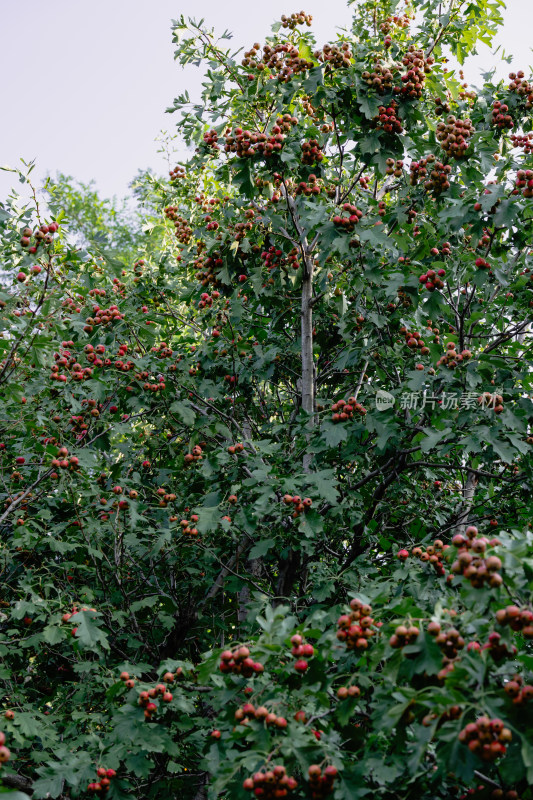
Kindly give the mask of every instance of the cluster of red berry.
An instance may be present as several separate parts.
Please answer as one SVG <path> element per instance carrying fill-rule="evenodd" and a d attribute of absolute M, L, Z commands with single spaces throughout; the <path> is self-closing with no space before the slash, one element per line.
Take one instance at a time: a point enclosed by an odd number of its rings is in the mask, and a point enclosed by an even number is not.
<path fill-rule="evenodd" d="M 255 43 L 252 48 L 244 53 L 244 57 L 241 63 L 245 67 L 260 73 L 267 69 L 272 73 L 277 73 L 277 80 L 286 83 L 295 75 L 302 73 L 313 67 L 313 62 L 301 57 L 298 47 L 290 42 L 281 42 L 274 45 L 266 44 L 263 48 L 263 54 L 259 55 L 260 43 Z M 252 80 L 256 77 L 253 73 L 248 73 L 248 80 Z"/>
<path fill-rule="evenodd" d="M 300 634 L 294 634 L 291 638 L 291 642 L 292 646 L 291 653 L 297 660 L 294 665 L 295 670 L 300 673 L 302 673 L 306 671 L 308 667 L 308 663 L 305 659 L 313 656 L 315 652 L 314 647 L 308 643 L 304 643 L 303 638 Z"/>
<path fill-rule="evenodd" d="M 143 275 L 143 269 L 142 269 L 145 265 L 145 261 L 144 259 L 140 259 L 135 262 L 133 266 L 134 272 L 137 277 L 137 278 L 134 279 L 134 282 L 138 283 L 138 277 Z"/>
<path fill-rule="evenodd" d="M 204 221 L 206 224 L 206 230 L 209 231 L 214 230 L 218 230 L 219 226 L 219 222 L 217 220 L 213 220 L 210 214 L 208 214 L 204 217 Z"/>
<path fill-rule="evenodd" d="M 381 106 L 379 107 L 377 116 L 373 118 L 373 123 L 376 128 L 390 134 L 395 133 L 402 134 L 403 128 L 401 120 L 398 115 L 398 108 L 395 103 L 391 103 L 389 107 Z"/>
<path fill-rule="evenodd" d="M 237 157 L 244 158 L 259 156 L 268 157 L 274 154 L 281 152 L 286 135 L 281 132 L 281 127 L 277 124 L 273 127 L 271 135 L 261 132 L 252 132 L 238 127 L 232 132 L 225 136 L 225 153 L 236 153 Z"/>
<path fill-rule="evenodd" d="M 403 160 L 396 160 L 396 161 L 392 158 L 386 158 L 386 167 L 385 174 L 389 175 L 393 175 L 396 177 L 401 177 L 403 173 L 403 168 L 404 164 Z"/>
<path fill-rule="evenodd" d="M 427 158 L 411 163 L 410 168 L 410 181 L 411 185 L 416 185 L 421 178 L 425 178 L 424 183 L 425 191 L 432 192 L 435 197 L 450 188 L 449 176 L 452 170 L 451 165 L 436 161 L 435 156 L 429 155 Z M 431 167 L 427 166 L 431 164 Z M 428 175 L 428 169 L 430 170 Z"/>
<path fill-rule="evenodd" d="M 39 246 L 52 244 L 54 235 L 59 228 L 58 222 L 53 222 L 53 223 L 41 225 L 36 231 L 29 227 L 24 228 L 21 236 L 20 243 L 23 248 L 29 248 L 28 252 L 32 254 L 36 253 Z M 34 244 L 30 247 L 32 236 L 34 240 Z"/>
<path fill-rule="evenodd" d="M 355 414 L 363 416 L 368 412 L 365 407 L 358 403 L 355 397 L 349 397 L 347 402 L 343 400 L 340 400 L 331 406 L 332 415 L 331 419 L 335 424 L 353 419 Z"/>
<path fill-rule="evenodd" d="M 512 72 L 509 75 L 510 83 L 508 89 L 526 99 L 525 108 L 528 110 L 533 108 L 533 85 L 526 80 L 524 72 L 521 70 L 516 73 Z"/>
<path fill-rule="evenodd" d="M 496 620 L 499 625 L 507 625 L 515 632 L 521 631 L 525 639 L 533 639 L 533 611 L 525 608 L 521 609 L 515 605 L 509 605 L 502 609 L 499 609 L 496 613 Z"/>
<path fill-rule="evenodd" d="M 451 110 L 449 103 L 444 101 L 438 96 L 434 98 L 435 106 L 434 112 L 438 116 L 442 116 L 444 113 L 449 114 Z"/>
<path fill-rule="evenodd" d="M 487 408 L 492 409 L 494 413 L 498 414 L 502 413 L 504 409 L 503 400 L 502 396 L 498 394 L 487 392 L 485 392 L 477 398 L 477 402 L 482 408 L 487 409 Z"/>
<path fill-rule="evenodd" d="M 506 753 L 506 745 L 512 741 L 512 732 L 506 727 L 501 719 L 493 718 L 482 716 L 477 719 L 476 722 L 469 723 L 463 728 L 459 734 L 459 741 L 469 747 L 470 751 L 480 756 L 483 761 L 490 762 L 495 761 Z"/>
<path fill-rule="evenodd" d="M 211 148 L 217 152 L 220 148 L 218 144 L 217 145 L 218 139 L 218 132 L 212 129 L 203 134 L 203 141 L 206 146 Z"/>
<path fill-rule="evenodd" d="M 176 238 L 181 244 L 189 244 L 193 232 L 187 220 L 186 220 L 178 214 L 178 206 L 169 206 L 164 209 L 165 216 L 174 223 Z"/>
<path fill-rule="evenodd" d="M 369 639 L 375 635 L 375 631 L 372 626 L 374 625 L 374 620 L 371 615 L 373 610 L 370 605 L 362 603 L 360 600 L 353 598 L 350 603 L 351 613 L 341 615 L 337 621 L 337 629 L 336 637 L 339 641 L 344 642 L 347 650 L 363 650 L 368 649 Z"/>
<path fill-rule="evenodd" d="M 103 767 L 99 767 L 96 772 L 99 781 L 90 782 L 87 787 L 87 791 L 91 793 L 103 793 L 107 792 L 110 786 L 111 779 L 117 776 L 114 769 L 107 769 Z"/>
<path fill-rule="evenodd" d="M 442 267 L 436 271 L 432 269 L 428 270 L 419 277 L 419 281 L 427 291 L 432 292 L 438 289 L 444 289 L 444 283 L 442 279 L 446 276 L 446 272 Z"/>
<path fill-rule="evenodd" d="M 189 465 L 196 462 L 202 461 L 203 457 L 203 451 L 201 445 L 195 445 L 192 449 L 191 453 L 187 453 L 184 457 L 184 461 L 185 465 Z"/>
<path fill-rule="evenodd" d="M 284 766 L 277 765 L 263 772 L 256 772 L 253 776 L 246 779 L 243 783 L 243 788 L 249 791 L 253 791 L 254 795 L 268 800 L 285 797 L 297 788 L 297 782 L 293 777 L 289 777 Z"/>
<path fill-rule="evenodd" d="M 511 134 L 511 142 L 514 148 L 523 148 L 526 155 L 529 155 L 533 150 L 533 132 L 529 132 L 525 134 Z"/>
<path fill-rule="evenodd" d="M 317 195 L 321 193 L 321 187 L 318 182 L 317 176 L 314 174 L 310 174 L 308 180 L 310 182 L 303 181 L 299 182 L 296 187 L 296 194 L 299 195 L 310 196 Z M 321 158 L 317 158 L 318 161 L 322 160 Z M 304 162 L 302 163 L 313 163 L 311 162 Z M 322 156 L 322 153 L 319 154 Z"/>
<path fill-rule="evenodd" d="M 264 721 L 265 725 L 269 726 L 274 726 L 281 730 L 286 729 L 288 724 L 286 718 L 279 716 L 272 712 L 269 712 L 267 706 L 260 706 L 256 707 L 251 703 L 248 702 L 236 710 L 234 717 L 239 724 L 246 725 L 252 718 L 258 721 Z"/>
<path fill-rule="evenodd" d="M 334 782 L 338 774 L 337 768 L 331 765 L 327 766 L 322 773 L 320 765 L 311 765 L 308 770 L 309 782 L 309 787 L 311 791 L 311 796 L 313 800 L 318 800 L 333 793 L 334 789 Z"/>
<path fill-rule="evenodd" d="M 317 140 L 315 139 L 311 139 L 308 141 L 304 141 L 301 145 L 302 154 L 301 158 L 302 164 L 311 165 L 323 161 L 324 155 Z"/>
<path fill-rule="evenodd" d="M 450 369 L 454 369 L 462 362 L 471 358 L 472 354 L 470 350 L 466 349 L 462 350 L 459 354 L 456 350 L 456 344 L 448 341 L 445 354 L 439 358 L 436 364 L 437 367 L 442 365 L 446 366 Z"/>
<path fill-rule="evenodd" d="M 182 534 L 188 536 L 197 537 L 198 535 L 198 531 L 195 526 L 199 519 L 198 515 L 192 514 L 190 520 L 186 519 L 181 519 L 179 524 L 182 529 Z"/>
<path fill-rule="evenodd" d="M 119 309 L 115 304 L 106 309 L 102 309 L 96 304 L 93 308 L 94 317 L 88 317 L 86 320 L 86 325 L 83 329 L 87 332 L 92 332 L 94 326 L 102 325 L 103 326 L 109 325 L 124 319 L 124 315 L 120 313 Z"/>
<path fill-rule="evenodd" d="M 0 730 L 0 769 L 2 764 L 6 763 L 10 760 L 11 756 L 11 752 L 5 745 L 6 738 L 4 733 Z"/>
<path fill-rule="evenodd" d="M 312 506 L 312 498 L 306 498 L 302 499 L 299 495 L 293 495 L 285 494 L 283 498 L 284 505 L 293 506 L 293 510 L 292 517 L 296 519 L 298 517 Z"/>
<path fill-rule="evenodd" d="M 498 632 L 491 632 L 488 637 L 488 642 L 478 648 L 476 647 L 468 648 L 470 649 L 482 651 L 487 650 L 494 661 L 498 662 L 506 658 L 509 658 L 515 656 L 517 652 L 516 646 L 507 644 Z"/>
<path fill-rule="evenodd" d="M 440 623 L 436 621 L 430 621 L 427 627 L 427 631 L 429 635 L 434 637 L 436 643 L 441 650 L 444 656 L 446 661 L 450 661 L 458 656 L 459 651 L 463 649 L 465 645 L 465 641 L 458 630 L 452 626 L 443 631 Z"/>
<path fill-rule="evenodd" d="M 524 685 L 522 676 L 518 675 L 514 675 L 511 679 L 504 684 L 504 690 L 509 697 L 511 698 L 514 705 L 521 705 L 532 700 L 533 700 L 533 685 Z"/>
<path fill-rule="evenodd" d="M 283 15 L 281 17 L 282 28 L 288 28 L 293 31 L 298 25 L 305 25 L 309 28 L 312 24 L 313 19 L 312 15 L 307 14 L 303 11 L 293 13 L 289 16 Z"/>
<path fill-rule="evenodd" d="M 392 30 L 393 24 L 399 28 L 404 29 L 409 27 L 411 18 L 406 14 L 400 15 L 393 15 L 387 16 L 384 22 L 380 24 L 379 28 L 382 33 L 388 34 Z"/>
<path fill-rule="evenodd" d="M 230 455 L 242 453 L 244 450 L 244 444 L 240 443 L 236 443 L 236 444 L 228 446 L 227 451 Z"/>
<path fill-rule="evenodd" d="M 407 72 L 401 76 L 402 85 L 394 89 L 395 93 L 400 94 L 411 99 L 419 99 L 422 95 L 426 75 L 431 71 L 431 67 L 434 63 L 434 59 L 431 55 L 426 59 L 423 51 L 415 49 L 414 45 L 410 45 L 409 49 L 402 60 L 402 65 L 407 68 Z"/>
<path fill-rule="evenodd" d="M 282 269 L 289 266 L 295 269 L 299 269 L 299 264 L 297 251 L 294 247 L 286 258 L 281 250 L 271 245 L 269 249 L 262 252 L 261 257 L 267 270 L 271 272 L 276 269 Z"/>
<path fill-rule="evenodd" d="M 168 703 L 172 701 L 173 697 L 172 693 L 168 689 L 166 685 L 162 684 L 158 684 L 155 686 L 148 690 L 144 690 L 140 692 L 138 700 L 138 705 L 144 708 L 144 715 L 146 720 L 150 720 L 152 716 L 157 710 L 157 705 L 152 701 L 160 695 L 163 702 Z M 171 672 L 167 674 L 172 675 L 172 679 L 175 679 Z"/>
<path fill-rule="evenodd" d="M 464 536 L 456 533 L 451 542 L 457 549 L 456 557 L 451 566 L 451 573 L 456 574 L 461 574 L 468 579 L 474 588 L 481 588 L 486 584 L 494 588 L 501 586 L 503 580 L 499 571 L 503 565 L 500 558 L 494 555 L 486 555 L 487 546 L 494 546 L 493 542 L 499 540 L 489 540 L 485 537 L 478 536 L 478 530 L 476 526 L 467 526 Z"/>
<path fill-rule="evenodd" d="M 349 203 L 344 203 L 342 209 L 347 216 L 337 215 L 333 217 L 333 224 L 338 227 L 341 227 L 349 232 L 353 231 L 355 227 L 363 216 L 363 212 L 354 205 Z"/>
<path fill-rule="evenodd" d="M 411 332 L 407 330 L 403 325 L 399 332 L 404 335 L 406 345 L 412 350 L 419 348 L 421 355 L 428 355 L 430 351 L 426 345 L 419 332 Z"/>
<path fill-rule="evenodd" d="M 396 626 L 395 630 L 389 640 L 389 645 L 393 648 L 400 649 L 416 641 L 420 633 L 419 628 L 413 625 L 408 626 L 401 624 Z"/>
<path fill-rule="evenodd" d="M 497 100 L 493 102 L 493 108 L 491 116 L 491 125 L 500 129 L 511 129 L 514 124 L 513 118 L 509 112 L 509 107 L 500 101 Z"/>
<path fill-rule="evenodd" d="M 412 556 L 423 562 L 429 562 L 434 568 L 438 575 L 443 576 L 445 573 L 444 567 L 442 561 L 445 551 L 449 548 L 449 545 L 444 545 L 441 539 L 436 539 L 433 543 L 425 548 L 421 546 L 417 546 L 412 549 Z M 438 490 L 440 487 L 440 482 L 434 482 L 439 484 L 434 488 Z"/>
<path fill-rule="evenodd" d="M 50 465 L 55 469 L 59 468 L 62 469 L 68 469 L 75 470 L 79 468 L 79 460 L 77 456 L 70 456 L 67 461 L 68 450 L 64 445 L 58 449 L 57 457 L 53 458 Z"/>
<path fill-rule="evenodd" d="M 108 359 L 102 360 L 101 356 L 104 355 L 106 350 L 105 345 L 100 344 L 95 347 L 91 344 L 84 345 L 84 351 L 88 362 L 93 364 L 95 367 L 110 366 L 112 362 Z M 120 356 L 124 355 L 126 351 L 123 350 L 120 354 Z"/>
<path fill-rule="evenodd" d="M 241 646 L 230 650 L 222 651 L 219 667 L 220 672 L 226 674 L 231 673 L 247 677 L 251 677 L 252 675 L 262 673 L 265 667 L 259 662 L 254 662 L 250 655 L 250 650 L 245 646 Z"/>
<path fill-rule="evenodd" d="M 204 261 L 202 257 L 195 260 L 194 265 L 197 271 L 195 277 L 203 287 L 207 287 L 209 284 L 218 285 L 218 279 L 217 277 L 218 271 L 223 265 L 223 260 L 219 254 L 213 254 Z"/>
<path fill-rule="evenodd" d="M 198 308 L 201 309 L 212 306 L 214 299 L 209 293 L 203 292 L 198 303 Z"/>
<path fill-rule="evenodd" d="M 375 90 L 378 94 L 382 94 L 391 92 L 393 88 L 394 76 L 389 66 L 383 66 L 378 60 L 376 63 L 372 72 L 364 71 L 361 76 L 363 81 L 366 82 L 367 86 Z"/>
<path fill-rule="evenodd" d="M 169 176 L 171 181 L 174 181 L 185 178 L 186 173 L 184 168 L 178 165 L 171 170 L 170 169 Z"/>
<path fill-rule="evenodd" d="M 528 198 L 533 197 L 533 170 L 518 170 L 515 185 L 514 194 L 520 193 L 520 189 L 523 196 Z M 531 144 L 531 148 L 533 148 L 533 141 Z"/>
<path fill-rule="evenodd" d="M 317 50 L 314 52 L 314 56 L 318 61 L 326 64 L 331 68 L 339 68 L 351 66 L 352 52 L 348 43 L 344 42 L 340 47 L 336 45 L 326 44 L 324 45 L 322 50 Z"/>
<path fill-rule="evenodd" d="M 465 156 L 469 146 L 468 140 L 474 131 L 474 128 L 470 119 L 463 120 L 452 115 L 448 115 L 446 122 L 441 121 L 437 123 L 436 132 L 436 138 L 440 143 L 443 150 L 452 158 L 459 159 Z"/>
<path fill-rule="evenodd" d="M 69 377 L 64 372 L 70 372 L 72 380 L 81 381 L 90 378 L 93 372 L 92 368 L 88 367 L 82 367 L 74 356 L 69 348 L 75 344 L 69 341 L 62 343 L 62 348 L 59 353 L 54 353 L 54 359 L 55 363 L 51 368 L 50 379 L 66 383 Z M 60 368 L 64 370 L 63 374 L 59 372 Z"/>
<path fill-rule="evenodd" d="M 349 686 L 341 686 L 337 691 L 337 698 L 341 700 L 352 698 L 356 698 L 360 697 L 361 692 L 359 687 L 355 685 L 351 685 Z"/>

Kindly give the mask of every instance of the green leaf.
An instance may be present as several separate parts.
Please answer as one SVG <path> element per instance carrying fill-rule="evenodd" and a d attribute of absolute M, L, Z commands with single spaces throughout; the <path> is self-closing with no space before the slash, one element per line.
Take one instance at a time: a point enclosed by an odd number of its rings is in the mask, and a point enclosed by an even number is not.
<path fill-rule="evenodd" d="M 64 630 L 63 631 L 59 625 L 47 625 L 43 630 L 43 637 L 46 642 L 51 645 L 57 644 L 61 641 L 66 638 L 66 634 Z"/>
<path fill-rule="evenodd" d="M 273 547 L 275 543 L 275 539 L 265 539 L 255 544 L 252 548 L 249 553 L 249 559 L 255 559 L 259 558 L 263 556 Z"/>
<path fill-rule="evenodd" d="M 95 623 L 96 613 L 89 611 L 80 611 L 71 617 L 70 622 L 76 626 L 75 638 L 80 644 L 89 649 L 98 650 L 100 645 L 105 649 L 109 649 L 109 643 L 106 635 Z"/>
<path fill-rule="evenodd" d="M 326 442 L 330 447 L 334 447 L 345 441 L 348 437 L 348 432 L 346 428 L 343 424 L 335 424 L 325 420 L 322 425 L 322 435 Z"/>
<path fill-rule="evenodd" d="M 190 427 L 193 426 L 196 418 L 196 415 L 193 409 L 186 403 L 177 400 L 172 403 L 170 407 L 171 412 L 176 413 L 179 418 L 185 425 Z"/>

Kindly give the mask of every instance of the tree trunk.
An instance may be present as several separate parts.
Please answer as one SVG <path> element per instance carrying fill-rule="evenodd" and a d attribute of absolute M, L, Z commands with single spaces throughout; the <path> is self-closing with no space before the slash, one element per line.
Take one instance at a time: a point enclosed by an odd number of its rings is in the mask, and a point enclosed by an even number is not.
<path fill-rule="evenodd" d="M 302 409 L 309 415 L 309 428 L 314 427 L 315 399 L 315 369 L 313 355 L 313 317 L 311 300 L 312 300 L 313 262 L 312 257 L 306 257 L 304 267 L 304 275 L 302 287 L 301 310 L 301 361 L 302 365 L 301 400 Z M 311 453 L 304 453 L 303 466 L 304 472 L 310 472 Z"/>
<path fill-rule="evenodd" d="M 463 501 L 462 506 L 456 527 L 455 526 L 454 534 L 460 534 L 464 535 L 468 522 L 468 518 L 473 502 L 476 487 L 478 483 L 478 480 L 474 472 L 468 471 L 468 477 L 463 490 Z"/>

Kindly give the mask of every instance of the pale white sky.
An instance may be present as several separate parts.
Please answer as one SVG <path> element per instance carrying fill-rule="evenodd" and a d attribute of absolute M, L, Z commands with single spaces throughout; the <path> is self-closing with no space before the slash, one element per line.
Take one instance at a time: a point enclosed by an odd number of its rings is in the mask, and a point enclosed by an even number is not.
<path fill-rule="evenodd" d="M 345 26 L 351 17 L 345 0 L 269 0 L 263 3 L 246 0 L 197 0 L 186 2 L 180 0 L 63 0 L 0 0 L 0 58 L 2 122 L 0 126 L 0 165 L 17 165 L 21 156 L 26 160 L 37 159 L 36 182 L 50 172 L 62 171 L 86 182 L 94 178 L 103 195 L 126 194 L 128 184 L 139 168 L 153 167 L 157 172 L 167 172 L 155 138 L 162 129 L 173 132 L 177 117 L 164 112 L 175 96 L 187 88 L 193 96 L 198 93 L 200 71 L 192 67 L 183 72 L 173 59 L 170 22 L 181 14 L 203 18 L 221 34 L 226 27 L 235 32 L 233 43 L 247 47 L 270 33 L 270 25 L 283 14 L 302 9 L 314 15 L 313 29 L 320 45 L 334 36 L 335 28 Z M 508 0 L 504 30 L 498 41 L 514 57 L 513 68 L 526 70 L 533 61 L 531 50 L 532 0 Z M 502 77 L 511 69 L 485 47 L 468 74 L 475 83 L 480 70 L 496 65 Z M 0 199 L 5 196 L 15 176 L 0 171 Z"/>

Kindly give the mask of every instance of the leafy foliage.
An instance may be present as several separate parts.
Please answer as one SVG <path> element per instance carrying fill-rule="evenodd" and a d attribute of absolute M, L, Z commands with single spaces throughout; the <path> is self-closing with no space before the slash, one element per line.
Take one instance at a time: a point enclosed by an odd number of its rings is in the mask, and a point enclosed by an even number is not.
<path fill-rule="evenodd" d="M 172 28 L 178 62 L 202 64 L 206 73 L 202 100 L 192 108 L 187 94 L 173 101 L 180 131 L 195 153 L 164 180 L 146 173 L 137 179 L 140 218 L 133 219 L 65 176 L 50 184 L 47 211 L 14 195 L 0 207 L 4 283 L 0 292 L 0 417 L 2 586 L 0 628 L 3 729 L 12 757 L 1 771 L 7 797 L 30 791 L 33 797 L 223 797 L 367 798 L 532 797 L 533 550 L 530 489 L 532 480 L 531 255 L 533 168 L 530 141 L 533 86 L 521 73 L 474 92 L 445 67 L 447 51 L 464 60 L 501 25 L 499 0 L 396 3 L 356 3 L 352 30 L 319 50 L 305 13 L 281 19 L 264 45 L 237 55 L 201 23 L 180 18 Z"/>

